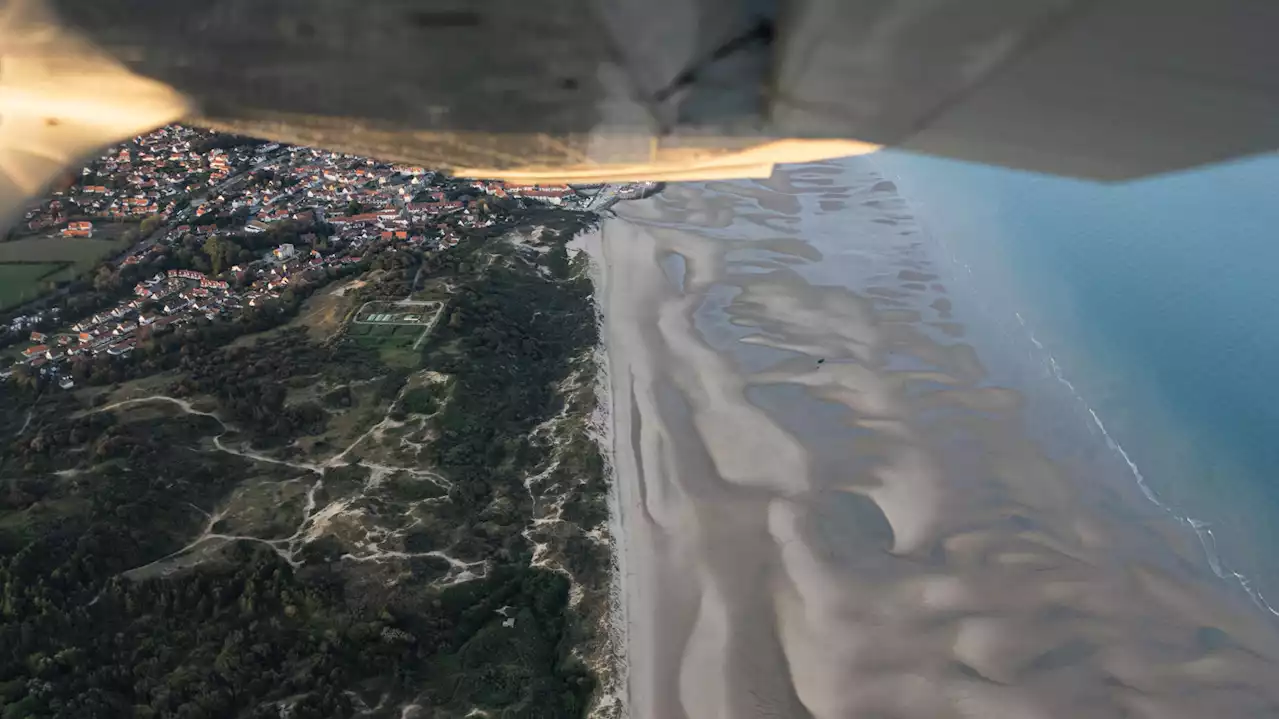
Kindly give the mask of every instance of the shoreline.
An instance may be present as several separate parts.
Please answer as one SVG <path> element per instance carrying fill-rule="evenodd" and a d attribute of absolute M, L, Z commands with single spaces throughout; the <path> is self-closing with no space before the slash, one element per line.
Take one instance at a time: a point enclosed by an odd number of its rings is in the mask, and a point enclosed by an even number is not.
<path fill-rule="evenodd" d="M 1261 637 L 1271 630 L 1243 615 L 1174 549 L 1167 520 L 1124 504 L 1119 495 L 1076 482 L 1024 436 L 1021 395 L 987 383 L 975 350 L 956 337 L 954 319 L 919 297 L 942 292 L 900 213 L 891 183 L 827 162 L 782 171 L 769 181 L 676 186 L 660 197 L 624 204 L 616 219 L 602 219 L 591 258 L 606 357 L 611 493 L 620 640 L 620 679 L 630 716 L 842 716 L 880 711 L 909 717 L 953 717 L 959 695 L 982 714 L 1113 716 L 1124 710 L 1196 714 L 1266 710 L 1273 703 L 1275 652 Z M 794 230 L 824 212 L 800 212 L 815 194 L 831 204 L 830 225 Z M 1232 692 L 1223 695 L 1205 665 L 1230 666 Z M 848 238 L 819 250 L 805 240 L 823 232 Z M 852 198 L 876 209 L 837 213 Z M 1219 639 L 1206 644 L 1200 636 L 1211 627 Z"/>
<path fill-rule="evenodd" d="M 622 599 L 626 572 L 625 532 L 622 523 L 621 503 L 615 469 L 615 435 L 612 406 L 611 364 L 607 344 L 607 324 L 606 260 L 603 245 L 604 217 L 592 231 L 579 233 L 568 244 L 568 249 L 584 252 L 588 260 L 600 338 L 595 354 L 597 368 L 595 382 L 596 407 L 589 421 L 590 435 L 599 448 L 605 464 L 605 474 L 608 480 L 608 531 L 612 546 L 609 589 L 610 600 L 607 657 L 612 666 L 608 685 L 598 690 L 595 703 L 587 716 L 599 719 L 618 719 L 631 716 L 628 686 L 628 622 L 625 603 Z"/>
<path fill-rule="evenodd" d="M 1059 288 L 1038 292 L 1042 276 L 1054 273 L 1047 260 L 1075 242 L 1070 235 L 1049 231 L 1041 249 L 1012 252 L 1031 229 L 1027 220 L 1049 202 L 1048 186 L 1026 194 L 1027 209 L 1006 208 L 995 215 L 983 214 L 998 198 L 1026 190 L 994 172 L 961 172 L 897 154 L 867 160 L 910 192 L 908 206 L 940 253 L 958 288 L 967 286 L 970 304 L 980 308 L 987 328 L 1002 344 L 1003 354 L 1026 361 L 1006 363 L 1038 394 L 1044 414 L 1057 412 L 1065 418 L 1042 420 L 1051 436 L 1059 427 L 1074 439 L 1065 443 L 1069 454 L 1078 434 L 1101 446 L 1094 453 L 1099 479 L 1132 486 L 1135 494 L 1180 525 L 1201 547 L 1204 562 L 1223 583 L 1269 615 L 1278 617 L 1275 565 L 1274 489 L 1265 490 L 1274 471 L 1221 445 L 1221 435 L 1258 424 L 1253 420 L 1239 426 L 1217 414 L 1188 410 L 1181 382 L 1155 379 L 1152 356 L 1118 351 L 1104 333 L 1117 331 L 1103 319 L 1085 322 L 1063 291 L 1095 281 L 1094 291 L 1114 294 L 1121 280 L 1135 301 L 1154 302 L 1152 291 L 1132 284 L 1170 282 L 1184 290 L 1188 283 L 1212 282 L 1232 274 L 1214 263 L 1190 273 L 1152 275 L 1138 259 L 1162 246 L 1139 237 L 1092 248 L 1088 243 L 1103 225 L 1086 221 L 1080 227 L 1079 250 L 1088 271 L 1075 266 Z M 1170 180 L 1121 191 L 1133 207 L 1154 210 L 1186 180 Z M 1194 360 L 1174 372 L 1199 371 L 1199 380 L 1214 386 L 1223 367 Z M 1129 212 L 1108 221 L 1144 236 L 1151 232 L 1150 221 Z M 1235 347 L 1231 355 L 1254 354 L 1212 332 L 1195 341 L 1201 347 Z M 1075 203 L 1115 202 L 1111 190 L 1083 189 Z M 1174 317 L 1190 311 L 1186 301 L 1157 304 Z M 1205 331 L 1204 318 L 1192 318 L 1178 330 L 1199 335 Z M 957 201 L 967 195 L 955 185 L 964 178 L 977 184 L 970 203 Z M 1204 292 L 1204 299 L 1220 303 L 1233 295 Z M 1125 268 L 1114 272 L 1099 269 L 1104 264 Z"/>

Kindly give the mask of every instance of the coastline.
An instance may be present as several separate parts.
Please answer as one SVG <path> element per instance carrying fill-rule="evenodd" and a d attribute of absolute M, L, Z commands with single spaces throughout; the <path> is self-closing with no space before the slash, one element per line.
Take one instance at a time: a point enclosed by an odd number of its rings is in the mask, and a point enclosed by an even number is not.
<path fill-rule="evenodd" d="M 604 667 L 605 680 L 597 691 L 588 716 L 594 719 L 621 719 L 631 716 L 629 708 L 627 658 L 628 636 L 627 604 L 622 600 L 626 570 L 626 559 L 623 542 L 626 535 L 621 522 L 623 515 L 618 494 L 619 484 L 615 476 L 614 437 L 610 359 L 606 344 L 607 294 L 604 290 L 606 278 L 602 221 L 596 228 L 576 235 L 567 245 L 568 250 L 586 254 L 593 290 L 600 339 L 594 355 L 596 370 L 594 389 L 596 404 L 588 423 L 590 437 L 597 445 L 603 458 L 608 487 L 607 499 L 608 515 L 607 531 L 611 548 L 611 562 L 608 594 L 610 603 L 605 645 L 596 665 Z"/>
<path fill-rule="evenodd" d="M 971 301 L 1007 361 L 1002 374 L 1022 374 L 1020 385 L 1040 385 L 1038 405 L 1058 409 L 1062 419 L 1040 417 L 1046 435 L 1071 435 L 1066 454 L 1086 440 L 1100 446 L 1093 461 L 1104 480 L 1136 484 L 1142 494 L 1196 536 L 1215 575 L 1276 616 L 1275 487 L 1274 406 L 1265 407 L 1274 378 L 1266 364 L 1267 332 L 1251 324 L 1252 313 L 1220 310 L 1268 304 L 1276 285 L 1249 259 L 1266 253 L 1265 213 L 1256 211 L 1268 201 L 1264 159 L 1120 187 L 1040 181 L 989 168 L 967 167 L 894 152 L 867 159 L 904 187 L 924 232 L 937 242 L 958 289 L 968 287 Z M 1219 234 L 1231 238 L 1230 252 L 1206 251 L 1199 238 Z M 1236 188 L 1207 202 L 1186 202 L 1216 186 Z M 1172 342 L 1188 344 L 1174 354 L 1162 351 Z"/>
<path fill-rule="evenodd" d="M 842 716 L 880 711 L 906 716 L 954 716 L 960 696 L 979 714 L 1113 716 L 1134 710 L 1172 716 L 1264 710 L 1274 705 L 1276 652 L 1260 639 L 1274 631 L 1213 586 L 1168 521 L 1124 498 L 1077 482 L 1023 437 L 1020 394 L 991 384 L 948 303 L 926 300 L 946 297 L 915 233 L 892 184 L 833 163 L 784 170 L 769 181 L 676 186 L 656 198 L 626 203 L 599 230 L 593 254 L 610 386 L 611 506 L 627 709 L 632 717 Z M 852 214 L 862 235 L 818 248 L 805 241 L 815 232 L 848 232 Z M 820 227 L 798 229 L 817 204 Z"/>

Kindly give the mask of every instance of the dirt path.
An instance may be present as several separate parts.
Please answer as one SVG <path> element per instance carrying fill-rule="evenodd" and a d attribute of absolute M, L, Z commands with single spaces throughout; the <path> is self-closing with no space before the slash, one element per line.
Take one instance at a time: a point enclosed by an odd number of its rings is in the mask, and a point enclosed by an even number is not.
<path fill-rule="evenodd" d="M 28 409 L 24 422 L 24 423 L 15 436 L 20 436 L 25 433 L 29 426 L 33 417 L 34 407 Z"/>
<path fill-rule="evenodd" d="M 221 437 L 233 428 L 214 413 L 197 410 L 190 401 L 165 395 L 152 395 L 117 402 L 90 410 L 87 414 L 118 409 L 149 402 L 166 402 L 176 405 L 186 413 L 214 418 L 223 428 L 223 432 L 213 438 L 214 447 L 220 451 L 254 461 L 280 465 L 318 476 L 308 488 L 302 517 L 291 536 L 280 539 L 266 539 L 249 535 L 228 534 L 214 531 L 216 524 L 226 516 L 229 510 L 226 506 L 210 511 L 191 505 L 208 519 L 198 536 L 181 549 L 145 565 L 126 571 L 126 575 L 136 578 L 167 574 L 182 567 L 181 563 L 175 561 L 212 541 L 250 541 L 267 545 L 294 568 L 301 566 L 298 554 L 307 544 L 323 536 L 329 524 L 340 516 L 361 514 L 363 510 L 352 506 L 365 494 L 335 499 L 320 507 L 317 500 L 325 470 L 345 465 L 342 459 L 363 441 L 401 423 L 390 418 L 391 404 L 386 415 L 342 450 L 320 464 L 274 458 L 243 447 L 231 447 L 223 443 Z M 409 528 L 389 530 L 376 528 L 366 530 L 366 541 L 361 543 L 361 554 L 344 554 L 343 559 L 359 562 L 371 562 L 419 557 L 437 557 L 450 563 L 449 573 L 440 581 L 447 584 L 483 577 L 486 567 L 484 561 L 464 562 L 437 550 L 413 553 L 381 548 L 378 542 L 395 537 Z M 374 488 L 389 474 L 403 472 L 416 479 L 428 481 L 447 491 L 453 485 L 440 475 L 426 470 L 388 465 L 362 460 L 354 463 L 369 470 L 370 474 L 365 486 L 366 490 Z"/>

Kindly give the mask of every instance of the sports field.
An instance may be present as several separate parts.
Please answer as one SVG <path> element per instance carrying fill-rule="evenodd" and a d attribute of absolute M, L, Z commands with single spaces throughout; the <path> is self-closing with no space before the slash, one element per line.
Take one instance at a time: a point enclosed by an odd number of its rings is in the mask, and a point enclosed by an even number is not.
<path fill-rule="evenodd" d="M 416 366 L 419 350 L 433 326 L 444 306 L 442 302 L 412 302 L 370 301 L 361 306 L 356 312 L 347 330 L 348 336 L 362 346 L 377 350 L 387 364 L 399 366 Z"/>

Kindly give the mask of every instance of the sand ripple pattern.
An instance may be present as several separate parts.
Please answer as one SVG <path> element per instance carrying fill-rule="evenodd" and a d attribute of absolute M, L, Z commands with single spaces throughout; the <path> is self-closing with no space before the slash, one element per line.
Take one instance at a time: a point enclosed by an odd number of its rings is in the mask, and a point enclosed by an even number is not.
<path fill-rule="evenodd" d="M 895 187 L 862 163 L 798 166 L 767 181 L 674 185 L 654 199 L 623 204 L 603 228 L 601 299 L 606 320 L 631 716 L 639 718 L 871 717 L 974 718 L 1245 717 L 1276 716 L 1277 661 L 1275 621 L 1227 591 L 1205 566 L 1192 537 L 1124 484 L 1078 474 L 1053 462 L 1025 435 L 1020 393 L 991 383 L 952 310 L 946 287 Z M 819 235 L 842 240 L 819 248 L 811 239 Z"/>

